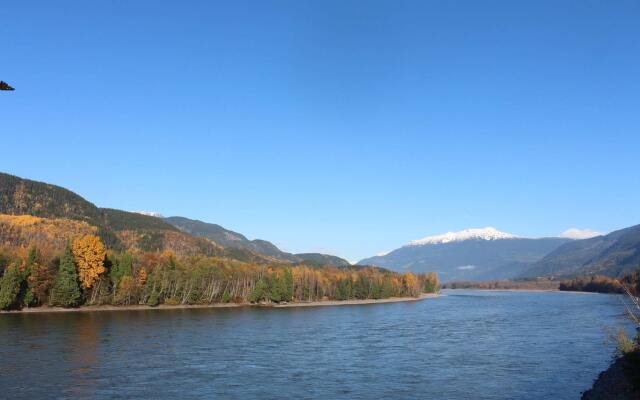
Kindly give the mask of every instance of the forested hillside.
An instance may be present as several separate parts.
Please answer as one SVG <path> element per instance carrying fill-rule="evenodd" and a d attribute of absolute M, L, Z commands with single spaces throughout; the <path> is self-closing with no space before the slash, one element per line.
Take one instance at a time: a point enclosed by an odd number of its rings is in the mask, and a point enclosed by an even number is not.
<path fill-rule="evenodd" d="M 228 241 L 220 240 L 224 246 L 209 238 L 184 232 L 160 218 L 118 210 L 99 208 L 74 193 L 60 187 L 0 174 L 0 310 L 49 305 L 71 307 L 89 304 L 129 305 L 134 304 L 203 304 L 219 302 L 267 302 L 359 299 L 417 295 L 438 290 L 439 284 L 435 274 L 402 274 L 371 267 L 335 267 L 327 264 L 344 262 L 341 258 L 312 253 L 292 260 L 284 260 L 239 246 L 230 246 Z M 255 241 L 257 245 L 268 248 L 269 242 Z"/>
<path fill-rule="evenodd" d="M 621 277 L 640 266 L 640 224 L 613 232 L 609 234 L 588 239 L 572 241 L 561 246 L 533 265 L 522 274 L 523 277 L 548 276 L 577 276 L 598 274 L 613 277 Z"/>
<path fill-rule="evenodd" d="M 170 251 L 180 256 L 188 256 L 197 255 L 226 257 L 248 262 L 270 263 L 272 259 L 244 249 L 226 248 L 212 240 L 187 234 L 161 219 L 142 214 L 107 208 L 99 208 L 75 193 L 61 187 L 0 173 L 0 214 L 19 215 L 30 215 L 46 218 L 82 221 L 96 228 L 96 233 L 108 248 L 117 250 L 140 251 Z M 0 237 L 0 241 L 7 239 Z"/>
<path fill-rule="evenodd" d="M 99 209 L 93 204 L 76 194 L 62 187 L 20 178 L 9 174 L 0 173 L 0 214 L 29 215 L 51 218 L 64 218 L 83 221 L 95 226 L 103 225 L 103 219 Z"/>

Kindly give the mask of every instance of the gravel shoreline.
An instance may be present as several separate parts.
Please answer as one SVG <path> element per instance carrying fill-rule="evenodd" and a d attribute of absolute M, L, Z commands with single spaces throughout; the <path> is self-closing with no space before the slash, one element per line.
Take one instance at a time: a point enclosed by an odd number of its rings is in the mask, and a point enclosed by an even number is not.
<path fill-rule="evenodd" d="M 350 300 L 338 301 L 333 300 L 306 302 L 294 302 L 283 304 L 268 303 L 262 304 L 240 303 L 221 303 L 189 305 L 167 305 L 165 304 L 153 307 L 145 305 L 115 306 L 111 305 L 106 305 L 84 306 L 76 308 L 50 307 L 46 306 L 42 307 L 26 308 L 20 310 L 0 311 L 1 314 L 58 313 L 81 312 L 112 311 L 134 311 L 157 310 L 193 309 L 210 308 L 228 308 L 251 307 L 278 308 L 301 307 L 334 306 L 352 305 L 375 304 L 401 302 L 412 302 L 440 296 L 439 294 L 423 294 L 418 297 L 402 297 L 383 299 Z"/>

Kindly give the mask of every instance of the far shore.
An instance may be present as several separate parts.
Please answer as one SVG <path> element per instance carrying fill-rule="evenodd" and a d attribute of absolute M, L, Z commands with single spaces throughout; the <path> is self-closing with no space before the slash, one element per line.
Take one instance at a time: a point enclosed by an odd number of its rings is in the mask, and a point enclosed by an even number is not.
<path fill-rule="evenodd" d="M 519 289 L 515 288 L 505 289 L 499 289 L 479 288 L 458 288 L 454 289 L 445 289 L 448 290 L 474 290 L 483 291 L 506 292 L 558 292 L 561 290 L 555 289 Z"/>
<path fill-rule="evenodd" d="M 383 299 L 345 300 L 342 301 L 338 300 L 332 300 L 308 302 L 295 302 L 283 304 L 273 304 L 269 306 L 277 308 L 294 307 L 305 307 L 328 306 L 357 305 L 402 302 L 410 302 L 423 300 L 429 298 L 433 298 L 441 296 L 441 294 L 430 294 L 424 293 L 417 297 L 395 297 Z"/>
<path fill-rule="evenodd" d="M 445 290 L 468 290 L 481 291 L 504 292 L 556 292 L 561 293 L 584 294 L 605 294 L 598 292 L 574 291 L 570 291 L 555 289 L 517 289 L 513 288 L 509 289 L 498 289 L 476 288 L 455 288 L 457 289 L 446 288 Z"/>
<path fill-rule="evenodd" d="M 53 307 L 45 306 L 29 308 L 25 308 L 18 310 L 0 311 L 0 314 L 50 313 L 88 312 L 105 311 L 133 311 L 156 310 L 194 309 L 215 308 L 234 308 L 245 307 L 268 308 L 309 307 L 375 304 L 401 302 L 413 302 L 440 296 L 440 294 L 422 294 L 417 297 L 396 297 L 384 299 L 344 300 L 343 301 L 333 300 L 301 302 L 277 303 L 261 303 L 257 304 L 249 303 L 220 303 L 187 305 L 189 304 L 171 305 L 162 304 L 154 307 L 145 305 L 130 305 L 126 306 L 98 305 L 83 306 L 75 308 Z"/>

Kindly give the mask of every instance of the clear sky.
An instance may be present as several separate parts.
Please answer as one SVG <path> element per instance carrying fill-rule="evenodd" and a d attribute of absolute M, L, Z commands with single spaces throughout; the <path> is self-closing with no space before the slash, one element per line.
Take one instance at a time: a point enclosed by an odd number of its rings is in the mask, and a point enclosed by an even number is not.
<path fill-rule="evenodd" d="M 154 211 L 217 223 L 253 238 L 267 239 L 289 251 L 323 251 L 355 260 L 397 247 L 410 240 L 446 231 L 488 226 L 523 236 L 552 236 L 572 227 L 606 232 L 640 222 L 640 2 L 634 0 L 528 1 L 264 1 L 9 1 L 0 7 L 0 78 L 16 88 L 16 92 L 0 92 L 0 171 L 68 187 L 101 207 Z"/>

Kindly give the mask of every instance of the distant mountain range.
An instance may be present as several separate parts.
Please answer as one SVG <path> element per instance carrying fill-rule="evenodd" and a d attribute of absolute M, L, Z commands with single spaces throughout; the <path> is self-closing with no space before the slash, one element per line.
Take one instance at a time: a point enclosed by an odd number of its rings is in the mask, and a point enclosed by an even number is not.
<path fill-rule="evenodd" d="M 491 227 L 480 229 L 470 229 L 457 232 L 450 232 L 413 241 L 402 247 L 386 254 L 361 260 L 358 264 L 367 264 L 398 271 L 412 271 L 417 272 L 436 271 L 442 281 L 511 279 L 516 278 L 551 251 L 571 240 L 563 238 L 543 238 L 539 239 L 521 238 L 511 234 L 499 231 Z"/>
<path fill-rule="evenodd" d="M 349 262 L 338 257 L 316 253 L 294 254 L 283 252 L 269 242 L 261 240 L 250 241 L 241 234 L 227 230 L 220 226 L 180 217 L 163 218 L 157 214 L 145 212 L 130 212 L 106 208 L 100 208 L 70 190 L 50 184 L 24 179 L 8 174 L 0 173 L 0 214 L 15 215 L 29 215 L 52 220 L 41 222 L 51 229 L 62 225 L 55 223 L 55 219 L 79 221 L 96 228 L 98 234 L 109 248 L 145 251 L 169 251 L 183 255 L 201 255 L 225 257 L 247 262 L 266 263 L 301 263 L 323 265 L 349 266 Z M 15 227 L 0 227 L 0 244 L 8 240 L 18 240 L 15 233 L 20 230 Z M 73 232 L 84 229 L 74 225 Z M 3 224 L 8 224 L 14 220 L 7 219 Z"/>
<path fill-rule="evenodd" d="M 386 254 L 361 260 L 358 264 L 367 264 L 398 271 L 436 271 L 443 282 L 466 280 L 492 280 L 543 277 L 564 278 L 597 274 L 615 277 L 620 277 L 633 270 L 640 268 L 640 224 L 607 234 L 586 239 L 578 240 L 563 238 L 523 238 L 491 228 L 469 229 L 457 232 L 450 232 L 413 241 L 402 247 Z"/>
<path fill-rule="evenodd" d="M 575 276 L 600 274 L 615 277 L 619 277 L 630 271 L 640 267 L 640 224 L 631 227 L 615 231 L 608 234 L 587 239 L 573 241 L 564 244 L 553 251 L 524 271 L 520 276 L 524 277 L 549 276 Z"/>

